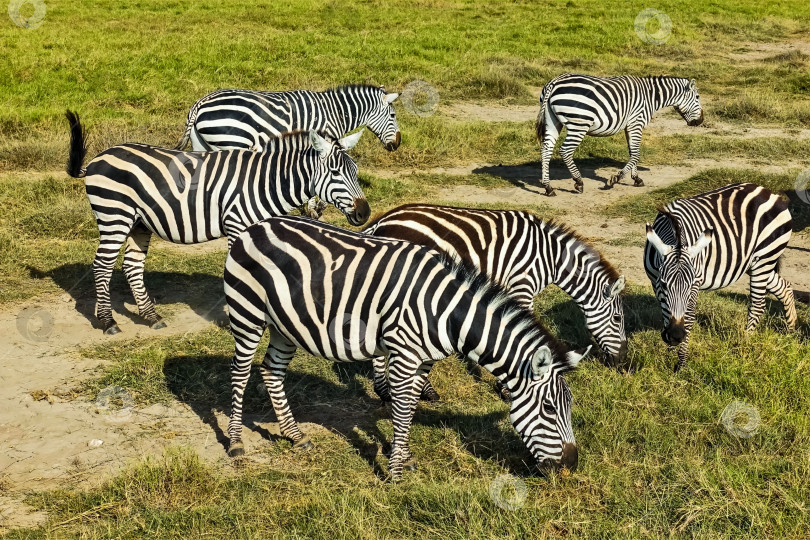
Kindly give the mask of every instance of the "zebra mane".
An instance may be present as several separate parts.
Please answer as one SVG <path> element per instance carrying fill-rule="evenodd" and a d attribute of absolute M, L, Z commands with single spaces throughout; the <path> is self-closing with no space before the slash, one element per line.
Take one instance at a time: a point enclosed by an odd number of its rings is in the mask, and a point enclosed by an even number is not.
<path fill-rule="evenodd" d="M 383 87 L 379 86 L 370 84 L 344 84 L 327 90 L 327 92 L 339 92 L 355 90 L 379 90 Z"/>
<path fill-rule="evenodd" d="M 543 344 L 551 349 L 553 358 L 560 358 L 568 352 L 568 348 L 551 334 L 544 324 L 535 317 L 534 313 L 514 299 L 502 285 L 491 279 L 489 275 L 480 271 L 476 266 L 458 257 L 442 252 L 440 256 L 440 261 L 452 274 L 463 282 L 474 295 L 480 298 L 482 303 L 500 312 L 502 316 L 513 315 L 512 319 L 515 329 L 528 329 L 533 336 L 544 337 Z"/>
<path fill-rule="evenodd" d="M 555 219 L 544 221 L 549 227 L 554 229 L 562 235 L 566 237 L 571 238 L 588 246 L 590 251 L 598 255 L 599 259 L 598 264 L 602 270 L 606 273 L 610 281 L 614 281 L 620 277 L 619 273 L 611 263 L 604 258 L 603 254 L 590 243 L 582 237 L 568 225 Z"/>
<path fill-rule="evenodd" d="M 681 250 L 684 244 L 685 236 L 680 222 L 678 217 L 663 206 L 659 206 L 657 211 L 667 217 L 672 225 L 675 234 L 676 242 L 675 248 L 677 251 Z"/>

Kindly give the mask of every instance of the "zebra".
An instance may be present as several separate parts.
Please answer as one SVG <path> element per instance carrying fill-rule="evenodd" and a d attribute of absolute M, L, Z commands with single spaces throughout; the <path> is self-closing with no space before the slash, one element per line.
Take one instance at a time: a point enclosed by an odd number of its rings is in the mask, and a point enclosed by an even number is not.
<path fill-rule="evenodd" d="M 190 109 L 184 134 L 175 149 L 183 150 L 190 140 L 194 151 L 217 149 L 247 149 L 260 150 L 269 139 L 291 131 L 315 129 L 337 139 L 358 127 L 365 125 L 376 135 L 389 151 L 397 150 L 401 137 L 392 103 L 398 98 L 398 93 L 387 93 L 383 87 L 362 84 L 342 86 L 321 92 L 303 90 L 274 92 L 228 89 L 218 90 L 198 100 Z"/>
<path fill-rule="evenodd" d="M 375 220 L 363 230 L 366 234 L 414 242 L 460 258 L 501 283 L 515 300 L 529 310 L 533 310 L 533 299 L 549 284 L 554 283 L 573 298 L 583 312 L 586 324 L 613 365 L 619 367 L 624 363 L 627 349 L 622 300 L 620 294 L 625 286 L 625 280 L 601 254 L 569 228 L 552 220 L 547 222 L 525 211 L 485 210 L 418 204 L 409 204 L 393 209 Z M 384 373 L 384 358 L 377 358 L 374 367 L 375 390 L 383 400 L 390 400 Z M 434 401 L 440 398 L 428 381 L 422 395 L 423 399 Z"/>
<path fill-rule="evenodd" d="M 541 183 L 547 196 L 557 195 L 549 182 L 549 162 L 563 126 L 568 130 L 559 153 L 575 181 L 575 190 L 581 194 L 584 190 L 582 177 L 573 160 L 573 153 L 586 135 L 602 137 L 615 135 L 621 130 L 625 131 L 629 153 L 629 161 L 624 168 L 606 182 L 606 189 L 611 187 L 629 173 L 636 187 L 645 185 L 637 173 L 642 131 L 656 111 L 673 105 L 690 127 L 703 123 L 703 113 L 694 79 L 664 76 L 636 77 L 632 76 L 602 77 L 566 73 L 551 80 L 542 90 L 536 125 L 536 133 L 541 145 L 542 174 Z"/>
<path fill-rule="evenodd" d="M 289 408 L 283 386 L 286 369 L 297 348 L 339 362 L 368 360 L 387 353 L 389 361 L 394 435 L 389 466 L 392 481 L 415 465 L 408 444 L 408 435 L 419 392 L 433 363 L 455 351 L 476 361 L 506 385 L 513 397 L 509 417 L 539 466 L 577 467 L 578 452 L 571 426 L 571 393 L 562 374 L 575 368 L 590 348 L 569 352 L 535 320 L 533 313 L 510 297 L 501 286 L 462 262 L 448 262 L 436 251 L 409 242 L 368 236 L 300 217 L 285 216 L 266 219 L 247 228 L 233 244 L 225 263 L 224 286 L 235 350 L 231 366 L 233 398 L 228 432 L 230 441 L 228 452 L 231 457 L 243 455 L 242 428 L 242 402 L 254 355 L 266 327 L 270 327 L 269 344 L 260 371 L 279 422 L 280 432 L 298 447 L 309 447 L 312 443 L 299 429 Z"/>
<path fill-rule="evenodd" d="M 122 244 L 126 243 L 123 268 L 142 317 L 155 329 L 166 327 L 146 289 L 143 280 L 144 263 L 152 234 L 170 242 L 192 244 L 227 236 L 229 244 L 250 224 L 271 216 L 284 214 L 316 195 L 336 206 L 353 225 L 363 225 L 370 215 L 370 209 L 357 178 L 357 166 L 345 151 L 357 144 L 362 132 L 335 141 L 314 131 L 290 133 L 269 141 L 262 152 L 235 150 L 200 153 L 184 152 L 141 144 L 122 144 L 103 151 L 82 168 L 87 151 L 85 134 L 77 114 L 67 111 L 71 134 L 67 172 L 73 178 L 85 178 L 86 193 L 99 228 L 99 245 L 93 264 L 98 320 L 106 335 L 121 332 L 112 314 L 109 287 L 112 271 Z"/>
<path fill-rule="evenodd" d="M 789 329 L 795 327 L 797 316 L 791 285 L 779 275 L 779 260 L 789 241 L 792 229 L 792 219 L 786 203 L 766 188 L 753 184 L 732 184 L 689 198 L 676 200 L 661 208 L 652 226 L 647 222 L 647 239 L 644 252 L 644 266 L 662 308 L 664 327 L 661 334 L 665 344 L 678 346 L 678 361 L 675 367 L 676 373 L 688 362 L 688 342 L 695 315 L 696 298 L 700 289 L 718 289 L 731 285 L 748 272 L 750 278 L 750 302 L 746 331 L 753 331 L 763 313 L 766 293 L 773 293 L 783 304 Z"/>

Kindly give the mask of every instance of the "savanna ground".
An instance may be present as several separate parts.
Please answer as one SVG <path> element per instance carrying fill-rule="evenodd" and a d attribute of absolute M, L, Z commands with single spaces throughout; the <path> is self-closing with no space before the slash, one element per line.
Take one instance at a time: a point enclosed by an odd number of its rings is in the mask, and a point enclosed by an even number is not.
<path fill-rule="evenodd" d="M 653 6 L 637 2 L 409 2 L 406 7 L 377 2 L 292 2 L 285 6 L 236 1 L 46 2 L 46 14 L 38 28 L 20 28 L 7 19 L 0 26 L 0 209 L 0 529 L 10 537 L 452 537 L 805 537 L 810 523 L 810 309 L 800 302 L 798 330 L 786 334 L 780 305 L 773 299 L 757 333 L 744 334 L 747 283 L 700 297 L 690 366 L 673 376 L 674 355 L 659 339 L 660 314 L 641 266 L 643 226 L 662 202 L 740 180 L 763 184 L 788 196 L 796 225 L 783 268 L 797 291 L 810 291 L 810 204 L 800 172 L 810 166 L 810 3 L 798 0 L 775 3 L 731 0 L 666 2 Z M 568 377 L 575 399 L 573 419 L 581 466 L 573 473 L 543 478 L 532 475 L 531 459 L 486 379 L 477 383 L 453 360 L 438 363 L 432 376 L 444 402 L 418 407 L 411 445 L 420 467 L 394 486 L 384 480 L 391 422 L 370 389 L 368 365 L 340 366 L 300 353 L 292 364 L 287 385 L 293 410 L 317 446 L 299 453 L 277 435 L 275 417 L 254 376 L 246 399 L 246 459 L 234 463 L 224 455 L 232 339 L 220 323 L 224 243 L 182 247 L 154 241 L 147 264 L 147 283 L 170 327 L 156 332 L 140 324 L 120 270 L 113 278 L 113 299 L 123 334 L 107 338 L 91 325 L 94 295 L 89 271 L 98 235 L 80 182 L 61 172 L 67 149 L 66 108 L 78 110 L 89 129 L 91 153 L 129 140 L 174 146 L 182 131 L 188 106 L 216 88 L 321 89 L 345 83 L 374 82 L 397 92 L 416 79 L 431 83 L 441 98 L 434 115 L 420 116 L 396 104 L 404 144 L 390 154 L 368 133 L 354 151 L 366 194 L 375 212 L 413 201 L 525 209 L 569 223 L 603 251 L 630 280 L 624 303 L 634 374 L 619 374 L 589 360 Z M 648 187 L 597 189 L 627 159 L 624 138 L 586 139 L 575 157 L 586 178 L 586 193 L 577 196 L 559 158 L 552 161 L 552 177 L 560 190 L 555 200 L 541 197 L 533 121 L 541 85 L 566 70 L 596 74 L 677 74 L 697 79 L 707 117 L 703 127 L 688 129 L 672 111 L 661 111 L 645 131 L 640 171 Z M 581 315 L 571 300 L 552 286 L 538 298 L 537 313 L 554 332 L 574 347 L 588 342 Z M 673 23 L 663 44 L 646 43 L 633 31 L 636 14 L 650 6 L 664 11 Z M 737 437 L 719 419 L 733 401 L 747 402 L 760 414 L 758 429 L 751 437 Z M 508 473 L 527 488 L 524 505 L 503 509 L 489 493 L 494 479 Z M 98 395 L 115 385 L 134 400 L 99 409 Z M 22 7 L 23 19 L 38 15 L 30 2 Z M 337 212 L 329 209 L 324 219 L 346 225 Z M 517 501 L 509 486 L 501 498 Z"/>

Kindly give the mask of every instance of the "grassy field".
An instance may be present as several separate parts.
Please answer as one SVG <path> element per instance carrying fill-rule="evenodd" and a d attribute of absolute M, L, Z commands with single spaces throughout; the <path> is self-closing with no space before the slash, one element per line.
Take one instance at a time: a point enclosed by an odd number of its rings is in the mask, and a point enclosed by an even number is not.
<path fill-rule="evenodd" d="M 701 293 L 689 367 L 673 377 L 674 354 L 660 342 L 660 313 L 648 283 L 630 283 L 625 298 L 629 353 L 637 372 L 622 375 L 589 360 L 568 377 L 574 397 L 573 424 L 581 455 L 577 472 L 544 478 L 532 474 L 529 455 L 508 421 L 507 407 L 491 392 L 492 380 L 474 381 L 455 358 L 438 363 L 431 377 L 445 401 L 418 409 L 410 443 L 420 467 L 394 486 L 384 481 L 392 424 L 371 391 L 368 365 L 340 366 L 299 352 L 289 372 L 290 402 L 298 419 L 325 427 L 312 433 L 315 450 L 296 453 L 287 441 L 266 441 L 242 462 L 209 461 L 187 447 L 168 445 L 164 455 L 142 459 L 92 487 L 67 483 L 58 489 L 29 489 L 25 502 L 48 513 L 41 527 L 8 531 L 8 538 L 289 537 L 379 538 L 676 537 L 723 538 L 806 537 L 810 516 L 810 307 L 799 303 L 799 329 L 786 333 L 780 304 L 772 299 L 757 333 L 744 333 L 747 297 L 731 292 Z M 39 29 L 22 29 L 6 20 L 0 28 L 0 134 L 0 306 L 14 311 L 21 303 L 93 287 L 88 273 L 98 235 L 81 183 L 61 173 L 67 147 L 66 107 L 79 111 L 89 130 L 91 154 L 126 140 L 173 146 L 181 134 L 187 110 L 196 99 L 216 88 L 321 89 L 344 83 L 371 82 L 397 92 L 415 78 L 437 87 L 442 104 L 473 101 L 512 106 L 534 105 L 538 87 L 559 72 L 674 74 L 697 78 L 708 122 L 780 128 L 783 135 L 755 138 L 706 134 L 644 135 L 641 164 L 652 168 L 692 159 L 747 160 L 765 164 L 794 163 L 779 173 L 717 167 L 658 190 L 646 190 L 608 205 L 596 201 L 588 214 L 626 220 L 629 230 L 654 217 L 657 205 L 735 181 L 756 182 L 788 195 L 797 233 L 806 234 L 810 212 L 795 194 L 796 162 L 809 159 L 810 140 L 793 135 L 810 127 L 810 58 L 802 53 L 764 52 L 754 61 L 745 56 L 753 45 L 810 40 L 810 3 L 798 0 L 777 3 L 719 0 L 709 4 L 685 0 L 656 5 L 673 20 L 670 40 L 658 46 L 641 41 L 632 28 L 637 13 L 650 5 L 637 2 L 479 2 L 426 0 L 393 5 L 381 1 L 258 3 L 239 0 L 77 2 L 46 1 L 47 14 Z M 362 184 L 375 213 L 412 201 L 436 201 L 442 187 L 465 184 L 484 190 L 514 185 L 493 173 L 451 174 L 430 168 L 474 164 L 534 164 L 539 156 L 531 122 L 449 118 L 441 109 L 432 117 L 415 116 L 396 103 L 403 147 L 389 154 L 367 133 L 353 153 L 360 167 Z M 156 403 L 187 404 L 201 419 L 230 410 L 228 365 L 234 344 L 227 330 L 214 327 L 182 336 L 120 341 L 82 348 L 74 354 L 106 361 L 103 368 L 73 389 L 79 400 L 93 400 L 99 390 L 113 384 L 128 388 L 140 408 Z M 202 296 L 221 285 L 223 251 L 188 252 L 156 241 L 145 264 L 149 289 Z M 580 312 L 568 297 L 552 286 L 538 299 L 537 312 L 551 330 L 573 346 L 589 342 Z M 627 160 L 624 138 L 586 139 L 575 156 L 578 162 L 601 167 Z M 734 400 L 751 404 L 761 416 L 757 431 L 750 437 L 735 436 L 719 419 Z M 490 492 L 494 479 L 508 473 L 528 492 L 522 507 L 501 508 Z M 541 216 L 576 220 L 565 208 L 517 200 L 497 207 L 528 209 Z M 255 373 L 246 399 L 246 413 L 273 420 L 269 402 L 255 387 Z M 634 244 L 636 237 L 618 232 L 609 245 Z M 345 226 L 345 219 L 330 208 L 325 220 Z M 117 270 L 112 287 L 121 291 L 125 279 Z M 158 297 L 162 314 L 178 307 Z"/>

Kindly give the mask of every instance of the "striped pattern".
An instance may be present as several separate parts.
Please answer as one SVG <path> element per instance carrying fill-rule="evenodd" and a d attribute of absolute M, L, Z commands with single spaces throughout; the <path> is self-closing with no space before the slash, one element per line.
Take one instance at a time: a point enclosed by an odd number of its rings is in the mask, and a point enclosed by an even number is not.
<path fill-rule="evenodd" d="M 639 160 L 642 131 L 656 111 L 672 105 L 691 127 L 703 122 L 703 112 L 694 80 L 684 78 L 659 76 L 638 78 L 631 76 L 609 77 L 597 77 L 575 74 L 562 74 L 546 84 L 540 96 L 540 110 L 538 114 L 536 128 L 541 147 L 542 169 L 541 185 L 546 188 L 546 194 L 552 197 L 555 193 L 549 182 L 549 162 L 562 128 L 566 128 L 566 137 L 559 152 L 575 183 L 575 189 L 581 193 L 584 189 L 581 175 L 573 160 L 573 154 L 585 135 L 604 137 L 614 135 L 624 130 L 626 135 L 629 153 L 629 161 L 621 171 L 607 182 L 607 187 L 611 187 L 629 173 L 636 186 L 643 186 L 643 181 L 638 177 L 637 166 Z"/>
<path fill-rule="evenodd" d="M 371 211 L 357 180 L 357 166 L 344 150 L 356 144 L 360 134 L 353 135 L 334 143 L 313 132 L 297 132 L 269 141 L 263 153 L 239 150 L 203 153 L 188 153 L 140 144 L 117 145 L 102 152 L 81 169 L 86 152 L 85 137 L 77 115 L 67 112 L 71 128 L 71 145 L 67 173 L 74 177 L 84 177 L 87 196 L 99 228 L 100 240 L 93 266 L 97 298 L 97 316 L 105 333 L 119 332 L 111 311 L 109 285 L 113 268 L 122 245 L 127 242 L 123 266 L 142 316 L 154 327 L 164 326 L 143 284 L 143 266 L 152 233 L 173 243 L 193 244 L 227 236 L 230 243 L 249 225 L 267 217 L 284 214 L 316 195 L 340 209 L 353 225 L 362 225 L 368 218 Z"/>
<path fill-rule="evenodd" d="M 750 276 L 750 291 L 751 301 L 748 312 L 747 330 L 752 331 L 757 325 L 765 307 L 765 295 L 773 293 L 784 305 L 788 327 L 794 328 L 797 318 L 793 294 L 789 283 L 779 275 L 779 260 L 789 241 L 792 229 L 792 219 L 785 201 L 765 188 L 752 184 L 733 184 L 690 198 L 673 201 L 660 211 L 652 227 L 647 223 L 647 241 L 644 254 L 644 266 L 662 308 L 664 323 L 662 337 L 669 345 L 679 345 L 676 372 L 687 364 L 689 334 L 695 319 L 696 298 L 700 289 L 719 289 L 733 284 L 747 272 Z"/>
<path fill-rule="evenodd" d="M 626 356 L 626 339 L 621 294 L 626 280 L 591 246 L 564 225 L 544 221 L 527 212 L 495 210 L 479 210 L 429 205 L 412 204 L 399 207 L 383 215 L 366 229 L 367 234 L 404 240 L 424 245 L 462 259 L 498 281 L 521 304 L 532 311 L 534 297 L 550 284 L 555 284 L 572 297 L 584 314 L 586 325 L 614 366 L 621 366 Z M 375 364 L 375 388 L 385 398 L 384 365 L 377 360 Z M 430 389 L 425 389 L 424 396 L 434 396 Z"/>
<path fill-rule="evenodd" d="M 560 464 L 573 468 L 578 458 L 571 426 L 571 396 L 562 374 L 575 367 L 584 354 L 568 352 L 536 322 L 533 315 L 484 275 L 464 265 L 444 261 L 435 251 L 408 242 L 370 237 L 302 218 L 278 217 L 251 226 L 235 241 L 225 264 L 225 290 L 236 351 L 232 362 L 233 406 L 229 429 L 231 456 L 244 453 L 241 437 L 243 396 L 255 352 L 266 326 L 271 328 L 269 345 L 260 371 L 284 435 L 299 445 L 310 444 L 293 419 L 282 385 L 286 369 L 297 348 L 338 362 L 366 360 L 388 353 L 394 435 L 389 470 L 394 480 L 413 462 L 408 445 L 408 433 L 420 390 L 432 363 L 455 352 L 475 360 L 505 384 L 513 396 L 510 414 L 511 421 L 540 465 Z"/>
<path fill-rule="evenodd" d="M 386 93 L 383 87 L 368 85 L 350 85 L 322 92 L 302 91 L 267 92 L 231 89 L 219 90 L 204 97 L 195 103 L 188 114 L 185 133 L 175 149 L 184 149 L 190 140 L 194 151 L 221 149 L 244 149 L 261 150 L 271 138 L 293 131 L 304 130 L 317 130 L 336 139 L 360 126 L 367 126 L 391 152 L 400 145 L 400 134 L 392 102 L 399 96 L 395 93 Z"/>

